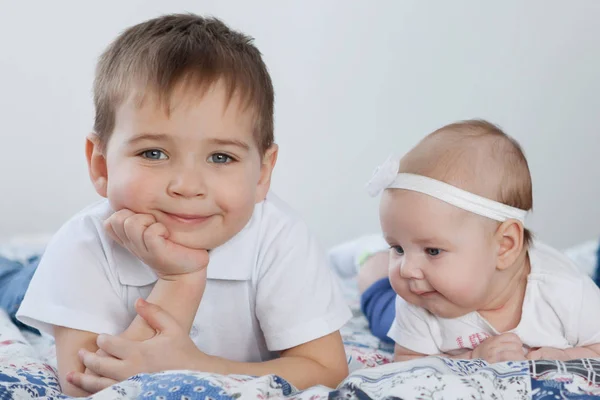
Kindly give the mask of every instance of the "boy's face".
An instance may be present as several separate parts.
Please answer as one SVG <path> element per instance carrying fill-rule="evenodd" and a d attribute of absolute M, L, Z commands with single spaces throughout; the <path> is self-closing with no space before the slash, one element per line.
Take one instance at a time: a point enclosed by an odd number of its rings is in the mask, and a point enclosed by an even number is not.
<path fill-rule="evenodd" d="M 389 275 L 392 286 L 397 293 L 409 303 L 422 307 L 434 314 L 446 318 L 455 318 L 484 308 L 490 300 L 491 293 L 494 293 L 494 278 L 496 274 L 496 250 L 493 238 L 494 222 L 470 213 L 424 194 L 405 190 L 386 190 L 382 198 L 380 213 L 381 224 L 386 239 L 391 246 L 390 253 Z"/>
<path fill-rule="evenodd" d="M 238 97 L 228 98 L 225 84 L 217 82 L 201 96 L 181 90 L 175 90 L 171 98 L 171 110 L 168 116 L 164 106 L 148 95 L 141 106 L 133 101 L 127 101 L 117 110 L 114 130 L 103 155 L 106 173 L 104 189 L 96 183 L 96 188 L 101 195 L 107 197 L 114 210 L 129 209 L 137 213 L 151 214 L 168 229 L 172 241 L 191 248 L 212 249 L 223 244 L 244 228 L 252 215 L 255 204 L 263 200 L 269 188 L 272 169 L 276 159 L 277 149 L 275 145 L 262 158 L 253 135 L 254 117 L 251 109 L 242 112 Z M 94 161 L 90 161 L 90 169 L 94 168 Z"/>

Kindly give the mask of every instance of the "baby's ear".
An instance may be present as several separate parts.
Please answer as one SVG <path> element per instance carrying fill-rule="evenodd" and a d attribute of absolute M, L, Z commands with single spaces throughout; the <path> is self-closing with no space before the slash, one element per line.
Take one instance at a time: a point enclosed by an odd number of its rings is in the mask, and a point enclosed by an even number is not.
<path fill-rule="evenodd" d="M 257 185 L 257 189 L 255 202 L 258 203 L 264 200 L 270 188 L 272 173 L 276 163 L 278 154 L 278 144 L 274 144 L 268 149 L 267 149 L 261 160 L 261 167 L 259 180 Z"/>
<path fill-rule="evenodd" d="M 521 254 L 524 246 L 524 228 L 521 222 L 511 219 L 500 224 L 496 231 L 495 236 L 498 246 L 498 251 L 497 268 L 501 270 L 507 269 L 515 263 Z"/>
<path fill-rule="evenodd" d="M 88 164 L 88 170 L 91 182 L 99 195 L 103 197 L 107 197 L 107 185 L 108 181 L 106 160 L 99 137 L 94 133 L 90 133 L 86 139 L 86 157 Z"/>

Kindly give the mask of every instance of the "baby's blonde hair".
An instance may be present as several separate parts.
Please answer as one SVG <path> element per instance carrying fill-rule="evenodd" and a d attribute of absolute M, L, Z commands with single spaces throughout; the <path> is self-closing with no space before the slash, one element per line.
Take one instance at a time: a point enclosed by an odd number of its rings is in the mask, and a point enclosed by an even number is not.
<path fill-rule="evenodd" d="M 446 182 L 507 205 L 528 211 L 533 209 L 532 180 L 527 160 L 519 143 L 495 125 L 485 120 L 476 119 L 456 122 L 445 126 L 433 132 L 420 142 L 401 162 L 400 171 L 419 174 Z M 529 248 L 534 237 L 530 230 L 524 229 L 524 247 Z M 496 177 L 481 176 L 488 171 Z M 482 186 L 489 187 L 487 191 Z"/>

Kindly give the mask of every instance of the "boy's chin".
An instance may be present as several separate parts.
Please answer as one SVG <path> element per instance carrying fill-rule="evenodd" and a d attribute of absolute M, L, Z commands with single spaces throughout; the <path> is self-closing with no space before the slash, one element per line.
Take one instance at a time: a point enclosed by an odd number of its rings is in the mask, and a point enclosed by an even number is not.
<path fill-rule="evenodd" d="M 188 248 L 200 250 L 211 250 L 222 245 L 227 241 L 226 238 L 221 238 L 215 235 L 211 235 L 211 237 L 207 237 L 208 235 L 190 232 L 172 232 L 169 240 L 175 243 Z"/>

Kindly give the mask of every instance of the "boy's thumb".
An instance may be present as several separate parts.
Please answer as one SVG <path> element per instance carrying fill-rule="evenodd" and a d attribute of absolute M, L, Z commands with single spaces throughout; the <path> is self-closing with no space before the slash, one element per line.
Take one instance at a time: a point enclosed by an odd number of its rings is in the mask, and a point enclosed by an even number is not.
<path fill-rule="evenodd" d="M 137 312 L 148 324 L 152 328 L 158 332 L 168 332 L 174 325 L 177 326 L 176 321 L 164 310 L 159 306 L 148 302 L 141 298 L 136 301 L 135 307 Z"/>

